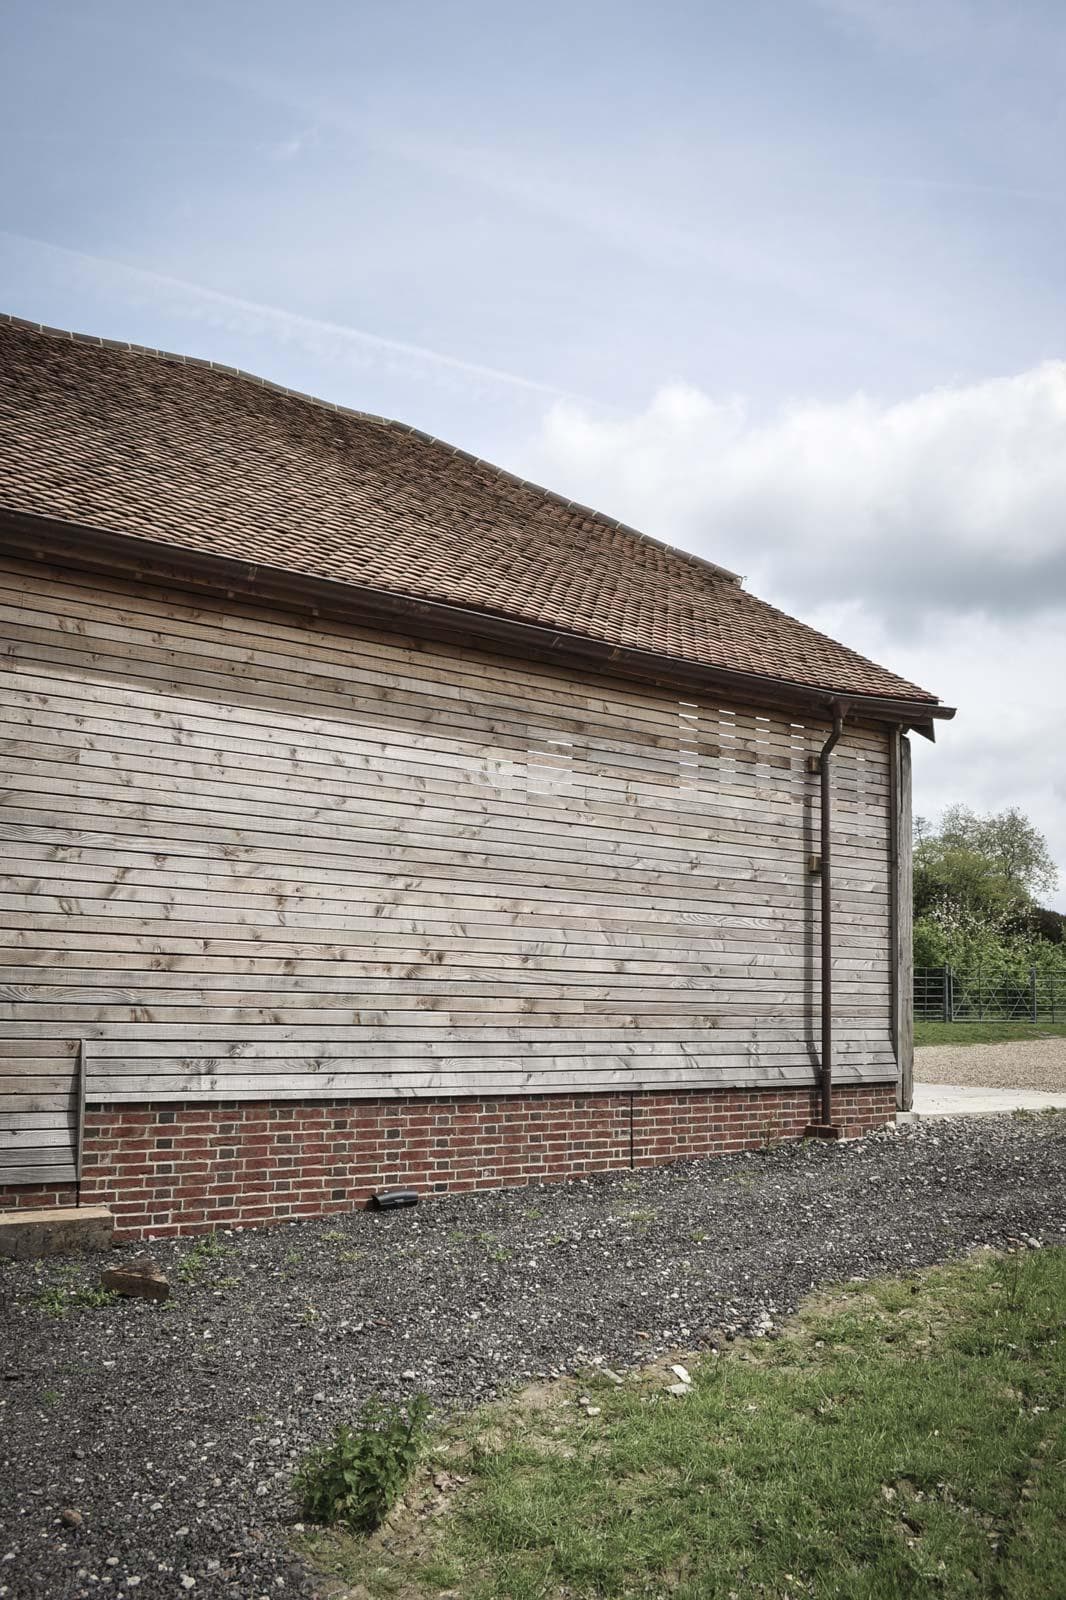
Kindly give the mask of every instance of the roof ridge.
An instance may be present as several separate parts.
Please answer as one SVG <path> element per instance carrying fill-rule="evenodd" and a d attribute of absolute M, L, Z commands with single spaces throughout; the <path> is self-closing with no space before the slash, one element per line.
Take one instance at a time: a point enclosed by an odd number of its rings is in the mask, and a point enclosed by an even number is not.
<path fill-rule="evenodd" d="M 341 416 L 348 416 L 441 448 L 456 458 L 488 471 L 498 479 L 534 493 L 576 515 L 587 516 L 609 530 L 632 537 L 667 554 L 704 568 L 742 589 L 742 576 L 709 559 L 656 538 L 641 530 L 502 467 L 412 425 L 290 388 L 246 370 L 203 358 L 59 328 L 0 311 L 0 324 L 26 329 L 51 338 L 215 371 Z"/>

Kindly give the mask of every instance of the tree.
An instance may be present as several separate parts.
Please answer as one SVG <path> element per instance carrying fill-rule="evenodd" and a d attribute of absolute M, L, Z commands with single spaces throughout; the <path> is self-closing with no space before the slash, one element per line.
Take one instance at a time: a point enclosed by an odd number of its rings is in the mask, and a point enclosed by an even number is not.
<path fill-rule="evenodd" d="M 962 804 L 947 808 L 936 827 L 920 817 L 915 819 L 914 866 L 914 941 L 916 966 L 1030 965 L 1057 947 L 1062 950 L 1062 920 L 1054 913 L 1040 911 L 1035 895 L 1055 887 L 1058 875 L 1045 838 L 1017 807 L 981 817 Z"/>
<path fill-rule="evenodd" d="M 957 805 L 946 810 L 940 823 L 939 838 L 948 847 L 970 851 L 979 856 L 1016 891 L 1032 903 L 1037 893 L 1051 891 L 1057 886 L 1058 875 L 1045 838 L 1017 807 L 1011 807 L 1000 813 L 980 817 L 965 806 Z"/>
<path fill-rule="evenodd" d="M 1044 836 L 1016 807 L 981 817 L 964 805 L 955 805 L 946 810 L 937 829 L 920 819 L 914 846 L 914 885 L 916 918 L 946 905 L 984 921 L 999 923 L 1024 916 L 1034 908 L 1036 893 L 1055 888 L 1058 876 Z"/>

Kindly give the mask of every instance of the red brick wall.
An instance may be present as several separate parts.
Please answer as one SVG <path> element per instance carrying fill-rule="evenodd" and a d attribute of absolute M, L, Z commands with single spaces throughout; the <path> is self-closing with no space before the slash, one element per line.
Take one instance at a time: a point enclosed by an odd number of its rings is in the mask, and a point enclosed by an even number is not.
<path fill-rule="evenodd" d="M 72 1182 L 30 1187 L 14 1185 L 0 1185 L 0 1209 L 27 1209 L 74 1205 L 77 1197 L 77 1186 Z"/>
<path fill-rule="evenodd" d="M 251 1225 L 349 1210 L 383 1187 L 409 1187 L 428 1193 L 511 1186 L 757 1147 L 765 1142 L 797 1137 L 818 1112 L 813 1090 L 753 1091 L 732 1089 L 517 1097 L 496 1099 L 252 1102 L 191 1106 L 148 1105 L 103 1107 L 86 1111 L 82 1201 L 112 1206 L 118 1238 L 206 1231 L 218 1226 Z M 895 1114 L 894 1084 L 838 1088 L 835 1097 L 838 1119 L 850 1136 L 885 1125 Z M 72 1203 L 73 1185 L 0 1192 L 0 1206 Z"/>

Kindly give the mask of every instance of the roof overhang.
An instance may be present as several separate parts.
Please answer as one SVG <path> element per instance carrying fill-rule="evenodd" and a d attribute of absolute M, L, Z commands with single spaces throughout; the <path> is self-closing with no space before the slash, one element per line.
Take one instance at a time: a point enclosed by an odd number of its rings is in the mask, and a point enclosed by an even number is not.
<path fill-rule="evenodd" d="M 840 706 L 852 718 L 895 725 L 933 740 L 936 721 L 954 718 L 955 710 L 936 702 L 867 696 L 705 665 L 520 621 L 491 611 L 470 609 L 184 549 L 142 537 L 0 510 L 0 553 L 251 603 L 265 604 L 315 618 L 366 624 L 425 638 L 570 666 L 703 694 L 714 693 L 739 702 L 829 716 Z"/>

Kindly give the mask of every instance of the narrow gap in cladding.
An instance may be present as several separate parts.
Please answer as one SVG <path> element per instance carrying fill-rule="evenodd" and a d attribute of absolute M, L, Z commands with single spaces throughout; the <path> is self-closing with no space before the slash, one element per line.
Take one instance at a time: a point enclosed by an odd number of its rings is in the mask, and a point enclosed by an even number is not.
<path fill-rule="evenodd" d="M 799 722 L 790 722 L 789 727 L 789 739 L 790 749 L 789 772 L 793 792 L 802 798 L 806 791 L 807 763 L 808 746 L 806 725 Z"/>
<path fill-rule="evenodd" d="M 718 707 L 718 723 L 722 789 L 736 782 L 736 755 L 737 737 L 736 714 L 726 707 Z"/>
<path fill-rule="evenodd" d="M 771 718 L 762 714 L 756 714 L 754 721 L 755 759 L 754 771 L 756 782 L 762 779 L 769 779 L 771 775 Z"/>
<path fill-rule="evenodd" d="M 556 736 L 545 739 L 540 746 L 532 746 L 529 751 L 528 764 L 528 790 L 530 794 L 549 795 L 571 795 L 574 791 L 574 763 L 573 740 L 568 736 Z"/>
<path fill-rule="evenodd" d="M 699 708 L 697 702 L 678 701 L 678 733 L 679 785 L 683 794 L 694 794 L 698 791 L 700 771 L 699 746 Z"/>

